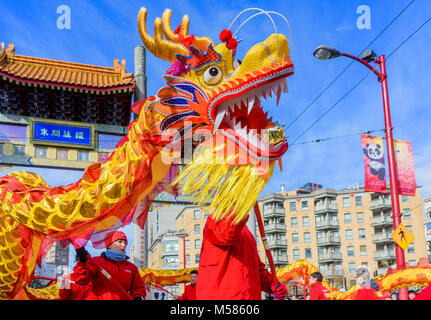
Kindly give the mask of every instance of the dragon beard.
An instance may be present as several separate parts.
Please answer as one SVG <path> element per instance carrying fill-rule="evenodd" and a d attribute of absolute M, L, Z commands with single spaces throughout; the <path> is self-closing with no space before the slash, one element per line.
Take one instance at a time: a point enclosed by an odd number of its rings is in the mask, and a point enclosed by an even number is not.
<path fill-rule="evenodd" d="M 182 193 L 187 194 L 192 196 L 196 205 L 206 207 L 205 211 L 210 212 L 213 218 L 218 221 L 224 218 L 233 218 L 232 223 L 235 224 L 245 219 L 256 202 L 259 195 L 272 174 L 274 165 L 274 160 L 268 163 L 266 175 L 262 176 L 257 167 L 252 164 L 240 165 L 229 164 L 234 162 L 238 155 L 224 156 L 217 155 L 217 150 L 221 150 L 224 146 L 204 146 L 200 145 L 193 153 L 193 161 L 189 162 L 177 177 L 173 183 L 177 184 L 181 187 Z"/>

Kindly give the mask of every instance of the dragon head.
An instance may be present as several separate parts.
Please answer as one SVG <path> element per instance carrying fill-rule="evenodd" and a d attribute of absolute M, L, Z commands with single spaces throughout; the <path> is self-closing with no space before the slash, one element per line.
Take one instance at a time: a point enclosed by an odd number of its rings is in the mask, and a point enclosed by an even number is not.
<path fill-rule="evenodd" d="M 288 41 L 284 35 L 277 33 L 271 35 L 264 41 L 250 48 L 241 62 L 235 56 L 237 43 L 230 30 L 223 30 L 220 35 L 221 43 L 216 45 L 210 38 L 200 38 L 188 34 L 189 18 L 185 15 L 180 26 L 174 32 L 171 27 L 171 10 L 166 9 L 161 19 L 157 17 L 154 23 L 154 38 L 149 35 L 146 28 L 147 12 L 146 8 L 141 8 L 138 17 L 138 27 L 141 38 L 145 46 L 153 55 L 172 63 L 167 75 L 163 75 L 167 85 L 159 90 L 156 95 L 147 99 L 144 104 L 145 112 L 152 111 L 158 113 L 158 120 L 154 128 L 154 132 L 165 132 L 171 130 L 179 132 L 182 139 L 188 134 L 193 136 L 198 135 L 200 145 L 213 147 L 213 152 L 223 154 L 227 164 L 235 166 L 243 165 L 256 168 L 260 176 L 267 180 L 270 167 L 271 171 L 274 161 L 279 160 L 287 150 L 288 144 L 282 127 L 272 121 L 263 107 L 263 101 L 275 93 L 278 102 L 282 93 L 287 92 L 287 77 L 293 74 L 293 65 L 289 56 Z"/>

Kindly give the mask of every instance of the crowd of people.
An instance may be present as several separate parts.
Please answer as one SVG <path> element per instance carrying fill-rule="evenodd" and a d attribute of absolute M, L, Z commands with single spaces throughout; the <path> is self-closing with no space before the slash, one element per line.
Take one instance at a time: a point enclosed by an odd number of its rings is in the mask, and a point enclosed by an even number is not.
<path fill-rule="evenodd" d="M 147 293 L 147 288 L 136 266 L 128 260 L 126 249 L 128 241 L 126 235 L 118 230 L 108 234 L 105 239 L 106 250 L 99 256 L 92 258 L 84 247 L 76 249 L 77 262 L 67 282 L 61 282 L 59 286 L 59 295 L 61 300 L 145 300 Z M 240 279 L 234 279 L 235 274 L 231 275 L 229 282 L 224 283 L 227 291 L 230 285 L 239 290 L 231 291 L 237 295 L 229 298 L 235 299 L 254 298 L 259 298 L 262 291 L 266 292 L 269 299 L 286 300 L 304 300 L 304 297 L 296 295 L 288 296 L 286 286 L 278 282 L 276 283 L 264 266 L 253 254 L 255 250 L 251 250 L 250 255 L 256 259 L 255 267 L 247 269 L 255 272 L 255 282 L 242 287 L 242 292 L 240 288 Z M 356 282 L 359 287 L 356 294 L 356 300 L 398 300 L 397 291 L 384 296 L 380 291 L 375 279 L 371 279 L 369 269 L 361 267 L 356 271 Z M 315 272 L 310 275 L 309 290 L 305 297 L 306 300 L 329 300 L 329 291 L 322 282 L 324 277 L 321 272 Z M 190 284 L 186 286 L 183 294 L 175 299 L 182 300 L 198 300 L 197 289 L 199 285 L 204 286 L 217 279 L 201 278 L 198 284 L 198 270 L 193 270 L 190 274 Z M 427 286 L 421 291 L 410 290 L 408 294 L 409 300 L 431 300 L 431 287 Z M 225 261 L 232 256 L 232 250 L 225 249 L 236 242 L 226 243 L 222 246 L 222 251 L 216 253 L 218 258 L 222 254 L 226 254 Z M 241 229 L 236 240 L 249 238 L 248 229 Z M 217 239 L 208 250 L 214 251 L 221 240 Z M 218 270 L 220 275 L 228 266 L 224 266 L 222 270 Z M 217 235 L 208 235 L 209 240 Z M 232 272 L 238 272 L 238 268 L 233 268 Z M 238 264 L 238 254 L 235 259 Z M 211 296 L 214 292 L 208 292 Z"/>

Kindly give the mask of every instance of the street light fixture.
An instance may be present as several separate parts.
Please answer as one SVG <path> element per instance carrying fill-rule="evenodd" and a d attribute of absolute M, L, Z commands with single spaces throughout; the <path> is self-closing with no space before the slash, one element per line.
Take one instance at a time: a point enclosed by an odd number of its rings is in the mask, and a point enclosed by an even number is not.
<path fill-rule="evenodd" d="M 389 175 L 390 181 L 391 199 L 393 214 L 392 213 L 394 231 L 401 222 L 401 214 L 399 200 L 398 181 L 397 181 L 395 157 L 392 132 L 392 128 L 390 112 L 387 79 L 386 68 L 385 64 L 386 60 L 384 55 L 378 56 L 371 50 L 364 51 L 361 58 L 345 53 L 343 53 L 329 46 L 321 45 L 315 49 L 313 53 L 315 57 L 321 60 L 326 60 L 342 56 L 347 57 L 359 62 L 367 67 L 378 77 L 378 81 L 381 83 L 383 100 L 385 125 L 385 131 L 388 154 Z M 397 269 L 401 270 L 405 269 L 405 257 L 403 249 L 395 243 Z M 408 292 L 406 287 L 399 290 L 399 296 L 400 300 L 408 300 Z M 380 68 L 380 72 L 368 63 L 373 62 L 378 64 Z"/>
<path fill-rule="evenodd" d="M 313 55 L 320 60 L 324 61 L 327 60 L 341 56 L 341 52 L 340 52 L 334 48 L 326 45 L 320 45 L 314 50 Z"/>

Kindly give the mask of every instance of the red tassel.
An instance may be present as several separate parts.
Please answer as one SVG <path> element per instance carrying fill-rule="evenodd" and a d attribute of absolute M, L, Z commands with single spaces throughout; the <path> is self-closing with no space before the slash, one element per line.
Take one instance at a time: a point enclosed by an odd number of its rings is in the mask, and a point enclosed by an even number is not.
<path fill-rule="evenodd" d="M 232 37 L 232 32 L 229 30 L 225 30 L 227 29 L 223 30 L 220 34 L 219 39 L 223 42 L 228 42 Z"/>
<path fill-rule="evenodd" d="M 226 47 L 231 50 L 232 50 L 236 49 L 237 45 L 237 40 L 234 38 L 230 38 L 226 45 Z"/>

